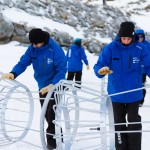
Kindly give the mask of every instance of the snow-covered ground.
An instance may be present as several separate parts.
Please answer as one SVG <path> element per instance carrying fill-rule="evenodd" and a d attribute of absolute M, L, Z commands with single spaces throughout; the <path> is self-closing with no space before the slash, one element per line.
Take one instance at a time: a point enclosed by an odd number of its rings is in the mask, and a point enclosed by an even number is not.
<path fill-rule="evenodd" d="M 17 82 L 18 81 L 27 86 L 32 92 L 35 99 L 34 100 L 35 109 L 34 112 L 34 117 L 33 122 L 31 128 L 32 129 L 36 130 L 36 132 L 31 130 L 29 132 L 25 138 L 24 137 L 24 141 L 34 144 L 40 147 L 41 147 L 40 137 L 39 130 L 39 121 L 41 110 L 39 100 L 37 99 L 38 95 L 37 93 L 38 89 L 37 85 L 33 77 L 33 73 L 32 66 L 31 66 L 27 68 L 27 69 L 24 73 L 17 78 Z M 12 42 L 4 45 L 0 45 L 0 49 L 1 53 L 0 58 L 0 71 L 6 73 L 10 71 L 11 71 L 12 67 L 17 63 L 20 57 L 25 51 L 27 47 L 21 46 L 20 43 L 16 42 Z M 87 81 L 96 84 L 100 82 L 100 78 L 99 80 L 94 74 L 93 70 L 93 66 L 96 62 L 98 58 L 99 57 L 92 54 L 87 51 L 86 52 L 90 65 L 90 70 L 86 70 L 86 68 L 84 65 L 83 74 L 83 81 L 85 82 Z M 46 26 L 49 28 L 55 27 L 58 30 L 66 30 L 76 37 L 82 37 L 82 32 L 79 33 L 72 28 L 66 25 L 61 25 L 57 23 L 50 20 L 48 20 L 44 18 L 38 18 L 36 17 L 37 22 L 36 23 L 37 27 L 44 28 L 43 24 L 53 25 L 51 26 Z M 36 22 L 31 22 L 31 20 L 34 20 L 33 16 L 27 16 L 29 15 L 22 13 L 24 12 L 15 12 L 18 11 L 12 8 L 10 11 L 4 12 L 6 17 L 10 17 L 16 22 L 24 21 L 31 25 L 32 25 Z M 148 21 L 150 18 L 150 12 L 144 12 L 143 10 L 143 15 L 135 15 L 135 14 L 131 16 L 131 20 L 137 23 L 137 25 L 143 29 L 148 32 L 150 32 L 150 22 Z M 41 149 L 25 142 L 21 141 L 16 143 L 15 144 L 2 147 L 0 147 L 0 149 L 5 150 L 34 150 Z M 150 89 L 147 89 L 146 101 L 145 102 L 145 107 L 140 108 L 140 114 L 142 117 L 142 121 L 148 121 L 150 120 L 149 116 L 150 110 L 150 99 L 149 101 L 150 93 Z M 143 133 L 142 144 L 142 150 L 149 150 L 149 137 L 150 133 L 149 132 L 145 132 Z M 119 7 L 127 6 L 128 2 L 131 2 L 131 0 L 115 0 L 117 1 L 112 1 L 108 2 L 109 5 L 113 5 Z M 150 124 L 148 123 L 143 125 L 143 129 L 145 130 L 149 130 L 150 126 Z M 146 84 L 150 84 L 150 80 L 148 77 Z M 92 3 L 101 3 L 101 1 L 96 1 Z M 11 14 L 16 16 L 18 17 L 12 17 L 9 15 Z M 128 6 L 128 9 L 132 10 L 132 8 Z M 150 4 L 147 0 L 147 5 Z M 43 23 L 44 21 L 49 23 Z M 133 0 L 136 1 L 138 0 Z"/>

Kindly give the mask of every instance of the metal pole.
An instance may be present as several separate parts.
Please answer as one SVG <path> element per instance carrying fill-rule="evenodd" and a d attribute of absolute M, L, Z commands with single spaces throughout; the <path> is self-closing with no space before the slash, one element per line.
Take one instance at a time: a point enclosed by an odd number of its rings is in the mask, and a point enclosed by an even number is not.
<path fill-rule="evenodd" d="M 106 5 L 106 0 L 103 0 L 103 5 Z"/>

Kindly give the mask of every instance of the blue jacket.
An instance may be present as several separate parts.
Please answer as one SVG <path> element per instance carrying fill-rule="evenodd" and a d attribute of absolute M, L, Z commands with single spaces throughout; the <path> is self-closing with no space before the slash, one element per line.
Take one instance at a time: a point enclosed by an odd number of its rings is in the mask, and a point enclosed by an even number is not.
<path fill-rule="evenodd" d="M 150 52 L 150 42 L 149 42 L 146 40 L 145 39 L 142 43 L 146 46 L 148 46 Z"/>
<path fill-rule="evenodd" d="M 13 68 L 11 72 L 15 73 L 16 77 L 18 76 L 25 71 L 28 66 L 32 64 L 34 71 L 34 77 L 38 84 L 39 90 L 44 87 L 52 83 L 53 84 L 54 84 L 58 83 L 61 79 L 65 79 L 66 69 L 66 64 L 64 51 L 62 49 L 58 44 L 54 42 L 54 40 L 50 38 L 49 41 L 49 43 L 45 45 L 40 48 L 34 48 L 31 44 L 28 48 L 24 55 L 21 57 L 19 62 Z"/>
<path fill-rule="evenodd" d="M 82 59 L 86 65 L 88 65 L 88 61 L 84 50 L 82 47 L 75 45 L 77 44 L 72 44 L 68 49 L 66 56 L 66 61 L 67 59 L 68 64 L 67 68 L 69 72 L 75 72 L 80 71 L 84 68 L 83 67 Z"/>
<path fill-rule="evenodd" d="M 150 54 L 150 42 L 149 42 L 146 40 L 145 39 L 142 43 L 143 45 L 144 43 L 145 47 L 146 45 L 149 51 Z M 144 65 L 142 63 L 142 73 L 146 74 Z"/>
<path fill-rule="evenodd" d="M 144 64 L 146 73 L 150 76 L 150 54 L 148 50 L 144 45 L 137 41 L 132 43 L 128 46 L 124 46 L 119 40 L 117 37 L 115 40 L 106 46 L 104 48 L 101 53 L 97 62 L 94 66 L 94 70 L 97 77 L 101 78 L 105 76 L 98 75 L 98 70 L 104 66 L 108 66 L 113 72 L 113 73 L 108 75 L 108 84 L 107 91 L 108 89 L 108 94 L 112 94 L 143 87 L 142 86 L 141 67 L 141 63 L 143 63 Z M 141 100 L 143 95 L 142 94 L 142 90 L 138 90 L 138 91 L 128 93 L 115 96 L 112 96 L 111 99 L 113 102 L 126 103 L 130 103 Z"/>
<path fill-rule="evenodd" d="M 139 40 L 138 37 L 139 34 L 143 35 L 143 39 L 144 38 L 142 42 L 143 45 L 144 43 L 145 47 L 146 45 L 149 50 L 150 53 L 150 42 L 148 42 L 145 38 L 145 33 L 143 29 L 137 29 L 135 32 L 136 35 L 138 40 Z M 142 73 L 145 73 L 144 65 L 142 63 Z"/>
<path fill-rule="evenodd" d="M 137 37 L 138 40 L 138 36 L 139 34 L 143 35 L 143 39 L 144 38 L 142 43 L 146 46 L 148 46 L 149 50 L 150 48 L 150 42 L 148 42 L 145 38 L 145 34 L 144 30 L 140 29 L 137 29 L 135 32 L 135 33 Z"/>

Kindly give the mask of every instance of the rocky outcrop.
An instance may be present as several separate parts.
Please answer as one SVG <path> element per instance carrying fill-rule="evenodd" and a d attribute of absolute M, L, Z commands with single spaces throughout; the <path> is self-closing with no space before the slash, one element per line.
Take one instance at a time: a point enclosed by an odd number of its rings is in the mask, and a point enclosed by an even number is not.
<path fill-rule="evenodd" d="M 28 44 L 29 43 L 28 36 L 29 30 L 35 26 L 30 26 L 25 22 L 18 22 L 12 21 L 11 17 L 15 17 L 15 16 L 5 17 L 4 12 L 15 8 L 19 11 L 17 12 L 22 11 L 29 14 L 33 16 L 38 16 L 47 18 L 59 23 L 63 24 L 68 25 L 73 28 L 77 32 L 82 32 L 83 37 L 83 43 L 86 49 L 92 53 L 94 52 L 99 53 L 102 47 L 107 43 L 102 40 L 104 38 L 114 38 L 118 30 L 119 26 L 122 21 L 129 20 L 119 9 L 108 6 L 98 5 L 92 5 L 88 3 L 84 3 L 72 0 L 73 1 L 67 0 L 62 0 L 64 1 L 56 0 L 17 0 L 1 0 L 0 3 L 0 43 L 6 43 L 13 40 Z M 48 31 L 53 38 L 62 46 L 67 47 L 72 43 L 74 36 L 69 33 L 69 31 L 62 31 L 51 29 L 46 26 L 45 25 L 44 30 Z M 24 20 L 24 18 L 21 19 Z"/>

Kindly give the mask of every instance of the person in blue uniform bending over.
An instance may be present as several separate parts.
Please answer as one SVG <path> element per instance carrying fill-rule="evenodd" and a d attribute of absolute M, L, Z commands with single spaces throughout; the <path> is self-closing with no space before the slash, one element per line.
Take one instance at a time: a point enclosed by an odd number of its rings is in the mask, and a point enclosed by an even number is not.
<path fill-rule="evenodd" d="M 150 53 L 150 42 L 148 42 L 145 38 L 145 33 L 143 29 L 138 29 L 135 31 L 136 35 L 136 36 L 139 41 L 140 42 L 145 45 L 146 45 L 149 50 Z M 144 66 L 142 63 L 142 74 L 143 88 L 145 86 L 146 78 L 146 73 L 144 71 Z M 146 89 L 143 89 L 143 97 L 140 102 L 139 106 L 142 106 L 143 105 L 146 94 Z"/>
<path fill-rule="evenodd" d="M 136 42 L 135 38 L 134 27 L 135 29 L 134 23 L 126 21 L 121 23 L 118 34 L 114 40 L 106 46 L 105 46 L 100 54 L 97 62 L 94 66 L 94 71 L 97 77 L 101 78 L 108 74 L 108 84 L 107 86 L 108 94 L 112 94 L 116 93 L 135 89 L 142 88 L 142 84 L 141 63 L 143 63 L 145 67 L 145 71 L 148 76 L 150 76 L 150 55 L 148 49 L 142 44 L 137 40 Z M 116 150 L 141 150 L 141 133 L 142 127 L 141 123 L 135 123 L 137 122 L 141 122 L 141 118 L 139 114 L 139 103 L 143 96 L 142 90 L 136 90 L 138 91 L 130 92 L 110 97 L 112 102 L 114 116 L 114 120 L 116 124 L 123 123 L 123 125 L 115 125 L 115 131 L 119 131 L 115 135 L 115 144 Z M 121 131 L 136 131 L 133 133 L 121 133 Z"/>
<path fill-rule="evenodd" d="M 76 83 L 81 84 L 82 76 L 83 64 L 83 60 L 87 68 L 88 71 L 89 69 L 89 65 L 86 54 L 85 55 L 85 51 L 83 47 L 82 46 L 82 39 L 78 38 L 77 37 L 74 41 L 74 43 L 69 47 L 66 55 L 67 65 L 67 72 L 68 70 L 67 80 L 73 80 L 75 78 Z"/>
<path fill-rule="evenodd" d="M 38 84 L 39 90 L 39 94 L 41 106 L 42 106 L 44 102 L 43 98 L 45 98 L 49 90 L 57 83 L 62 79 L 65 79 L 66 71 L 66 64 L 65 55 L 63 49 L 51 38 L 50 37 L 49 33 L 39 28 L 33 28 L 29 33 L 29 39 L 31 44 L 30 44 L 28 48 L 24 54 L 20 59 L 20 60 L 13 68 L 10 73 L 4 74 L 2 76 L 3 79 L 14 79 L 16 78 L 26 70 L 26 68 L 32 64 L 34 72 L 34 77 Z M 53 105 L 55 105 L 54 95 L 52 95 L 53 100 L 50 100 L 48 105 L 46 114 L 45 116 L 48 123 L 48 126 L 46 131 L 48 134 L 46 135 L 47 139 L 47 145 L 48 149 L 52 149 L 56 148 L 56 141 L 51 134 L 55 134 L 55 125 L 51 122 L 56 119 L 55 118 L 55 114 L 53 110 Z"/>

